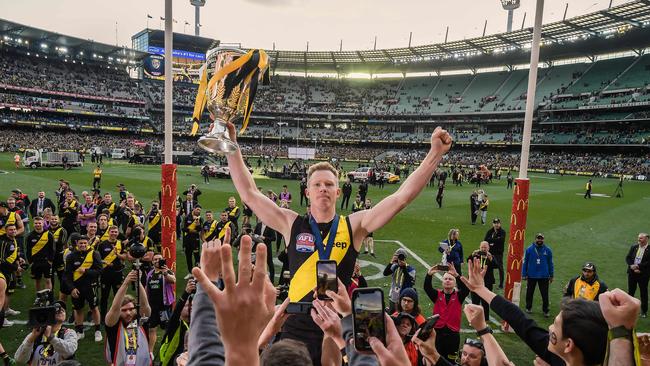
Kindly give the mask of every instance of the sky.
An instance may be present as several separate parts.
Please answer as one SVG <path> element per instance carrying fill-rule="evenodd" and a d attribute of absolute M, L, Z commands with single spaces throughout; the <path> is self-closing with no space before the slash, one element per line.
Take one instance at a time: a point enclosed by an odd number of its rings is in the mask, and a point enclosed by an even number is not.
<path fill-rule="evenodd" d="M 412 31 L 412 46 L 443 42 L 447 25 L 449 28 L 449 41 L 480 36 L 487 19 L 487 34 L 504 32 L 506 28 L 507 12 L 503 10 L 499 0 L 401 0 L 208 0 L 201 10 L 201 35 L 230 43 L 238 43 L 247 48 L 259 48 L 289 50 L 305 50 L 309 42 L 309 50 L 338 50 L 342 41 L 343 50 L 372 50 L 376 36 L 378 49 L 407 46 Z M 164 0 L 115 0 L 109 1 L 87 0 L 0 0 L 0 18 L 64 34 L 116 45 L 131 47 L 131 36 L 148 26 L 154 28 L 161 28 L 160 16 L 164 16 Z M 174 32 L 194 34 L 194 7 L 186 0 L 175 0 L 173 4 Z M 566 18 L 605 9 L 609 6 L 610 0 L 571 0 Z M 526 12 L 525 27 L 533 26 L 535 0 L 522 0 L 520 9 L 515 11 L 514 28 L 519 29 Z M 545 0 L 544 23 L 562 20 L 567 0 Z M 612 0 L 614 7 L 630 0 Z M 147 19 L 147 13 L 154 19 Z M 192 25 L 185 26 L 186 21 Z"/>

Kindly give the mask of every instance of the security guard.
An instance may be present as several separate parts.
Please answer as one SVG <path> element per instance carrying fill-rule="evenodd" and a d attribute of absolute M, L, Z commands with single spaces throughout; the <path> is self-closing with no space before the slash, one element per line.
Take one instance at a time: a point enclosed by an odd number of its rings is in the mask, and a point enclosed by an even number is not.
<path fill-rule="evenodd" d="M 583 266 L 582 271 L 582 275 L 571 279 L 566 286 L 564 296 L 572 298 L 580 298 L 588 300 L 598 300 L 599 295 L 607 291 L 608 289 L 607 285 L 602 281 L 598 277 L 595 264 L 591 262 L 586 262 Z"/>

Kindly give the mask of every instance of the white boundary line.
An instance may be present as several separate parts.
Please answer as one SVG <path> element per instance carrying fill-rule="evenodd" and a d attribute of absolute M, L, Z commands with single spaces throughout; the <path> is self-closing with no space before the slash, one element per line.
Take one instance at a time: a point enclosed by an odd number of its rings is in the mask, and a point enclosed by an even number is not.
<path fill-rule="evenodd" d="M 404 244 L 400 241 L 396 240 L 375 240 L 375 242 L 389 242 L 394 243 L 398 245 L 406 251 L 427 270 L 432 266 L 427 263 L 419 256 Z M 491 322 L 499 327 L 502 325 L 497 319 L 490 315 L 489 318 Z M 476 331 L 472 329 L 462 329 L 461 332 L 464 333 L 473 333 Z M 442 282 L 442 277 L 439 273 L 435 273 L 436 278 Z M 471 303 L 469 295 L 465 300 L 466 303 Z M 495 334 L 502 332 L 498 329 L 494 329 Z"/>

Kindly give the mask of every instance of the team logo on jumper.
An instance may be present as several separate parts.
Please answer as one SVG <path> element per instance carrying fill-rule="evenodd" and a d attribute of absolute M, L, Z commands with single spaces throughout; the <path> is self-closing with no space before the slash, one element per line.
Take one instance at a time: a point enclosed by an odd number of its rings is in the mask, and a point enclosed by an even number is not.
<path fill-rule="evenodd" d="M 309 253 L 314 252 L 315 248 L 315 239 L 313 235 L 309 233 L 301 233 L 296 236 L 296 251 L 300 252 Z"/>

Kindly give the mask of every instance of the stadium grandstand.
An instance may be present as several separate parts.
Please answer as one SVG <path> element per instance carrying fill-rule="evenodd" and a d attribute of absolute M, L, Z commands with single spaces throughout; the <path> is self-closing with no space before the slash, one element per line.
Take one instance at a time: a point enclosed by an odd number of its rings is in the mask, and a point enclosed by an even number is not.
<path fill-rule="evenodd" d="M 482 149 L 514 152 L 520 142 L 520 131 L 526 102 L 527 58 L 532 29 L 527 28 L 511 32 L 438 44 L 382 50 L 317 52 L 270 50 L 272 82 L 258 93 L 252 123 L 240 140 L 272 155 L 286 155 L 286 146 L 316 146 L 320 158 L 342 158 L 347 149 L 383 149 L 423 151 L 433 128 L 440 125 L 453 132 L 460 147 L 451 154 Z M 643 1 L 632 1 L 609 9 L 543 25 L 541 65 L 538 76 L 532 144 L 533 150 L 571 155 L 591 151 L 598 145 L 598 152 L 610 156 L 644 156 L 650 147 L 650 57 L 645 52 L 650 43 L 650 5 Z M 44 130 L 71 129 L 79 133 L 80 149 L 91 148 L 83 143 L 85 133 L 98 131 L 128 139 L 137 134 L 139 140 L 161 145 L 163 110 L 163 81 L 146 70 L 149 58 L 161 56 L 164 44 L 162 30 L 145 29 L 132 37 L 133 49 L 115 47 L 3 20 L 0 24 L 1 51 L 0 116 L 3 127 L 15 129 L 34 127 Z M 181 149 L 196 150 L 186 135 L 190 129 L 190 119 L 197 90 L 198 70 L 208 48 L 220 44 L 217 40 L 174 33 L 174 128 Z M 5 137 L 2 146 L 6 151 L 34 144 Z M 631 173 L 647 176 L 649 161 L 640 161 Z M 365 73 L 372 77 L 363 79 L 345 77 L 351 73 Z M 107 149 L 123 144 L 110 139 Z M 601 173 L 623 173 L 619 170 Z"/>

